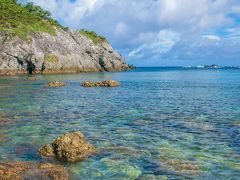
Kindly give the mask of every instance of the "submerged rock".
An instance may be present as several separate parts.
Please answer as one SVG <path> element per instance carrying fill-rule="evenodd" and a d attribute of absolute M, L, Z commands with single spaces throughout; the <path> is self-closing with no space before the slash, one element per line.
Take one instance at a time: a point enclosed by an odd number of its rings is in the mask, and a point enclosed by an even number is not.
<path fill-rule="evenodd" d="M 34 77 L 28 77 L 27 80 L 32 81 L 38 80 Z"/>
<path fill-rule="evenodd" d="M 50 82 L 48 83 L 48 87 L 60 87 L 65 86 L 65 83 L 64 82 L 54 81 L 55 82 Z"/>
<path fill-rule="evenodd" d="M 47 163 L 41 164 L 29 162 L 23 162 L 18 161 L 14 162 L 0 162 L 0 179 L 7 180 L 22 180 L 26 179 L 43 180 L 68 180 L 68 174 L 66 170 L 63 167 L 52 164 Z"/>
<path fill-rule="evenodd" d="M 144 175 L 140 177 L 139 180 L 168 180 L 168 177 L 167 176 L 163 176 L 159 175 L 158 176 L 154 175 Z"/>
<path fill-rule="evenodd" d="M 71 132 L 73 133 L 68 133 L 63 135 L 59 137 L 50 144 L 48 144 L 40 148 L 38 151 L 41 155 L 49 157 L 55 157 L 60 160 L 62 161 L 73 162 L 77 162 L 85 159 L 90 155 L 95 152 L 95 150 L 93 146 L 87 142 L 85 140 L 84 135 L 80 132 Z"/>
<path fill-rule="evenodd" d="M 134 158 L 147 157 L 151 157 L 151 153 L 149 151 L 140 149 L 135 149 L 131 147 L 117 146 L 119 147 L 110 147 L 102 149 L 103 152 L 112 153 L 117 157 L 122 157 L 126 159 L 127 158 Z"/>
<path fill-rule="evenodd" d="M 81 84 L 81 86 L 86 87 L 115 87 L 120 86 L 120 83 L 118 81 L 110 80 L 105 80 L 107 81 L 97 82 L 86 81 Z"/>
<path fill-rule="evenodd" d="M 1 127 L 4 126 L 8 125 L 13 124 L 11 119 L 5 118 L 7 117 L 2 117 L 0 113 L 0 125 Z"/>
<path fill-rule="evenodd" d="M 194 176 L 199 175 L 201 172 L 201 170 L 199 166 L 193 162 L 191 161 L 183 160 L 173 159 L 169 159 L 164 161 L 163 160 L 162 166 L 168 170 L 173 171 L 176 173 L 181 174 L 193 175 Z"/>
<path fill-rule="evenodd" d="M 122 178 L 120 179 L 129 179 L 134 180 L 132 179 L 137 179 L 141 176 L 142 172 L 141 172 L 140 168 L 134 165 L 129 164 L 129 162 L 127 161 L 111 159 L 107 158 L 104 158 L 100 160 L 107 168 L 106 172 L 104 172 L 104 176 L 109 177 L 110 177 L 113 179 L 118 179 L 118 175 L 121 175 Z M 114 177 L 115 174 L 117 177 Z"/>

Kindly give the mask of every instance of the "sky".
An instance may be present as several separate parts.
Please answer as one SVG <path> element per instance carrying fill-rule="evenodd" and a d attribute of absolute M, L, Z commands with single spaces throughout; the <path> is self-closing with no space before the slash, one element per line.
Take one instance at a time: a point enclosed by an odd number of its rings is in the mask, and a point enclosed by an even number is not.
<path fill-rule="evenodd" d="M 19 0 L 21 3 L 32 2 L 51 12 L 53 17 L 59 21 L 62 25 L 67 26 L 73 29 L 86 29 L 95 31 L 99 34 L 104 35 L 115 49 L 124 56 L 129 64 L 133 64 L 137 66 L 193 66 L 209 64 L 232 65 L 240 65 L 240 0 Z"/>

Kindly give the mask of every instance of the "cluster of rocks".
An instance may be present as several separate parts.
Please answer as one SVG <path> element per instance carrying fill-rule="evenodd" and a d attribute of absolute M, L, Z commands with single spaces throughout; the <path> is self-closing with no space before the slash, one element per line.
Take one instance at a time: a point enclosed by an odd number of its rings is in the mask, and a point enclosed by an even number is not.
<path fill-rule="evenodd" d="M 67 133 L 57 138 L 51 143 L 45 145 L 38 150 L 39 154 L 46 157 L 51 157 L 63 162 L 75 163 L 83 160 L 87 158 L 92 154 L 97 152 L 93 145 L 92 145 L 86 141 L 84 136 L 81 132 L 73 132 Z M 22 162 L 17 161 L 15 162 L 0 162 L 0 177 L 5 180 L 10 180 L 14 179 L 18 180 L 23 179 L 56 180 L 69 180 L 68 172 L 63 167 L 56 165 L 48 163 L 44 163 Z M 183 174 L 193 176 L 197 176 L 201 174 L 201 170 L 199 166 L 195 163 L 191 161 L 176 159 L 164 158 L 160 160 L 159 168 L 178 174 Z M 110 166 L 112 171 L 120 172 L 125 175 L 134 179 L 156 179 L 155 175 L 146 176 L 142 175 L 140 169 L 126 164 L 124 162 L 104 158 L 101 160 L 107 167 Z M 122 153 L 126 155 L 130 154 L 143 153 L 139 151 L 135 151 L 134 149 L 127 149 L 122 147 L 112 149 L 116 153 Z M 161 175 L 160 179 L 167 179 L 167 177 L 162 177 Z"/>
<path fill-rule="evenodd" d="M 70 132 L 72 133 L 67 133 L 61 136 L 54 140 L 51 144 L 47 144 L 39 149 L 38 152 L 40 155 L 48 157 L 53 157 L 61 161 L 75 163 L 81 161 L 85 159 L 96 151 L 94 147 L 89 143 L 85 141 L 84 135 L 80 132 Z M 60 166 L 48 163 L 41 163 L 25 162 L 18 161 L 14 162 L 0 162 L 0 179 L 9 180 L 15 179 L 16 180 L 30 179 L 43 180 L 68 180 L 69 178 L 68 173 L 66 169 Z"/>
<path fill-rule="evenodd" d="M 81 86 L 86 87 L 115 87 L 120 86 L 120 83 L 116 81 L 112 80 L 106 80 L 108 81 L 96 82 L 86 81 L 81 84 Z"/>
<path fill-rule="evenodd" d="M 81 84 L 81 86 L 86 87 L 115 87 L 120 86 L 120 83 L 118 81 L 110 80 L 105 80 L 107 81 L 96 82 L 86 81 Z M 65 83 L 64 82 L 54 81 L 55 82 L 50 82 L 48 83 L 48 87 L 60 87 L 65 86 Z"/>
<path fill-rule="evenodd" d="M 64 168 L 60 166 L 48 163 L 43 163 L 23 162 L 17 161 L 15 162 L 0 162 L 0 179 L 7 180 L 22 180 L 26 179 L 43 180 L 67 180 L 69 179 L 67 170 Z"/>
<path fill-rule="evenodd" d="M 85 141 L 84 135 L 80 132 L 73 132 L 71 133 L 67 133 L 62 136 L 59 137 L 50 144 L 48 144 L 40 148 L 38 151 L 41 155 L 49 157 L 54 157 L 59 160 L 61 161 L 72 162 L 77 162 L 85 159 L 89 156 L 95 152 L 95 148 L 89 143 Z"/>

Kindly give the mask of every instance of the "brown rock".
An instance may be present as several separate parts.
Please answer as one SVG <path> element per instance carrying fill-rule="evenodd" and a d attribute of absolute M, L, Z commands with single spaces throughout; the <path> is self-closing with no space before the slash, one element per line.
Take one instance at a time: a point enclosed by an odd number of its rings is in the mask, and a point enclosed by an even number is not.
<path fill-rule="evenodd" d="M 23 162 L 17 161 L 15 162 L 0 162 L 0 179 L 7 180 L 22 180 L 26 179 L 43 180 L 68 180 L 68 174 L 66 170 L 62 167 L 55 165 L 47 163 L 43 164 L 39 164 L 30 162 Z"/>
<path fill-rule="evenodd" d="M 14 121 L 10 119 L 5 117 L 2 117 L 0 113 L 0 124 L 1 128 L 3 126 L 9 125 L 14 123 L 11 122 Z"/>
<path fill-rule="evenodd" d="M 59 137 L 50 144 L 45 145 L 44 147 L 40 148 L 38 152 L 42 155 L 45 156 L 52 156 L 62 161 L 73 162 L 77 162 L 85 159 L 95 151 L 93 146 L 85 141 L 84 136 L 81 132 L 72 132 L 74 133 L 70 133 L 64 134 L 65 135 Z"/>
<path fill-rule="evenodd" d="M 86 81 L 81 84 L 81 86 L 86 87 L 116 87 L 120 85 L 120 83 L 116 81 L 112 80 L 106 80 L 108 81 L 96 82 Z"/>
<path fill-rule="evenodd" d="M 41 155 L 45 156 L 50 157 L 54 156 L 54 152 L 52 146 L 53 145 L 47 144 L 45 146 L 41 147 L 38 151 Z"/>
<path fill-rule="evenodd" d="M 108 87 L 116 87 L 120 85 L 120 83 L 116 81 L 112 80 L 106 80 L 108 81 L 104 81 L 102 82 L 103 86 Z"/>
<path fill-rule="evenodd" d="M 82 83 L 81 86 L 86 87 L 95 87 L 96 85 L 94 82 L 86 81 Z"/>
<path fill-rule="evenodd" d="M 60 87 L 65 86 L 65 83 L 64 82 L 54 81 L 55 82 L 50 82 L 48 83 L 48 87 Z"/>

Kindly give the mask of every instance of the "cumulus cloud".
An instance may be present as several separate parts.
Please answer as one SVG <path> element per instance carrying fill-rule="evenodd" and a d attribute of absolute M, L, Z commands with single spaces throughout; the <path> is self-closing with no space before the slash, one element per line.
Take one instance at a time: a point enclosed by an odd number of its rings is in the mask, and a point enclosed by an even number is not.
<path fill-rule="evenodd" d="M 220 37 L 219 37 L 215 35 L 209 35 L 211 34 L 207 35 L 203 35 L 202 37 L 213 41 L 220 41 L 221 40 Z"/>
<path fill-rule="evenodd" d="M 33 1 L 35 3 L 52 12 L 53 16 L 65 25 L 77 29 L 84 28 L 97 31 L 97 32 L 106 36 L 113 46 L 126 56 L 129 61 L 138 64 L 147 64 L 153 62 L 157 65 L 174 63 L 169 59 L 178 59 L 179 62 L 185 59 L 192 59 L 193 62 L 197 59 L 215 59 L 215 52 L 219 57 L 219 61 L 224 61 L 225 57 L 223 53 L 222 49 L 228 49 L 227 54 L 236 54 L 236 50 L 232 48 L 228 48 L 229 44 L 233 44 L 239 36 L 240 18 L 239 16 L 240 4 L 239 0 L 145 0 L 75 0 L 22 0 L 21 2 Z M 207 47 L 202 49 L 201 54 L 196 52 L 196 48 Z M 199 44 L 194 46 L 191 44 Z M 231 57 L 235 59 L 238 57 Z M 184 55 L 182 54 L 184 49 Z"/>
<path fill-rule="evenodd" d="M 169 51 L 173 46 L 175 44 L 179 41 L 179 34 L 173 31 L 168 29 L 169 30 L 162 30 L 157 33 L 150 33 L 152 32 L 144 33 L 140 33 L 138 37 L 139 44 L 141 44 L 138 48 L 133 50 L 134 51 L 130 51 L 129 56 L 131 57 L 133 56 L 142 57 L 147 54 L 155 54 L 155 58 L 157 54 L 160 58 L 161 53 L 162 54 Z M 154 38 L 154 42 L 153 40 Z"/>

